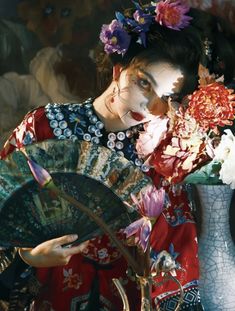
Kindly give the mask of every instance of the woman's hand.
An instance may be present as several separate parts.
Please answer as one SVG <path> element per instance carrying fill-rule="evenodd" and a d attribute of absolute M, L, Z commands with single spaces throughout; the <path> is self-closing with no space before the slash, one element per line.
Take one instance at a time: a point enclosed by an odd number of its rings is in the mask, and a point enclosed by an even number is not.
<path fill-rule="evenodd" d="M 19 253 L 23 261 L 32 266 L 37 267 L 51 267 L 64 265 L 68 264 L 69 261 L 72 255 L 82 252 L 88 244 L 88 241 L 81 244 L 77 246 L 69 247 L 62 247 L 63 245 L 68 244 L 74 242 L 78 238 L 77 235 L 67 235 L 59 238 L 54 239 L 44 242 L 40 244 L 34 248 L 20 248 Z"/>

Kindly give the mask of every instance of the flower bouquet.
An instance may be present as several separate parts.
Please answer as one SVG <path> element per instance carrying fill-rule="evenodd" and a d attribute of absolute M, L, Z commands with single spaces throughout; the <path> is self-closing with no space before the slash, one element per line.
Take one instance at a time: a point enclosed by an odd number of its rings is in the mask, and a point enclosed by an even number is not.
<path fill-rule="evenodd" d="M 201 66 L 199 71 L 200 81 L 199 88 L 183 100 L 178 109 L 173 108 L 172 103 L 169 102 L 171 109 L 166 117 L 158 117 L 145 126 L 145 131 L 141 133 L 137 145 L 137 150 L 140 155 L 147 157 L 146 163 L 171 183 L 178 183 L 183 182 L 187 183 L 216 184 L 228 184 L 233 190 L 235 187 L 235 179 L 234 175 L 235 167 L 234 157 L 235 153 L 234 119 L 235 115 L 235 95 L 232 89 L 227 88 L 222 82 L 222 79 L 215 79 L 205 68 Z"/>

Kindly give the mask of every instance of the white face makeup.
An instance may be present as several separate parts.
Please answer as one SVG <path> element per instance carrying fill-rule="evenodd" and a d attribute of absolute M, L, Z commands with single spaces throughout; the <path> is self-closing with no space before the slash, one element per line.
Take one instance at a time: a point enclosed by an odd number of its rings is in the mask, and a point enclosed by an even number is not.
<path fill-rule="evenodd" d="M 159 62 L 157 63 L 153 63 L 148 65 L 144 68 L 137 69 L 131 68 L 121 71 L 118 84 L 119 90 L 116 90 L 116 94 L 114 98 L 114 102 L 112 104 L 112 110 L 122 121 L 124 128 L 127 128 L 131 126 L 151 120 L 153 116 L 166 114 L 168 108 L 168 104 L 160 98 L 163 96 L 168 96 L 174 92 L 178 92 L 183 76 L 182 72 L 178 69 L 166 62 Z"/>

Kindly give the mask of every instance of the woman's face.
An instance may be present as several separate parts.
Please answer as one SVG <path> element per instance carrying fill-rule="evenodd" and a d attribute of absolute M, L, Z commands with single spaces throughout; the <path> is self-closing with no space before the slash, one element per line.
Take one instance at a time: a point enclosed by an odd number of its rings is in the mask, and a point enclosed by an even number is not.
<path fill-rule="evenodd" d="M 135 68 L 131 67 L 121 71 L 117 85 L 117 87 L 112 105 L 112 109 L 122 121 L 124 127 L 127 128 L 150 120 L 157 115 L 164 115 L 168 109 L 168 105 L 167 101 L 163 100 L 163 96 L 167 96 L 180 91 L 183 79 L 183 73 L 177 68 L 166 62 L 158 62 L 156 63 L 152 63 L 144 67 Z"/>

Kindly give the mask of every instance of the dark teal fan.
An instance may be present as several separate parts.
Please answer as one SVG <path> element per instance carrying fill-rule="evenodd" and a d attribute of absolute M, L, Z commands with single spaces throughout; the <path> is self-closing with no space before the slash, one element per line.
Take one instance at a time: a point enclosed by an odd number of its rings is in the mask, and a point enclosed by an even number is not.
<path fill-rule="evenodd" d="M 124 228 L 138 217 L 137 213 L 126 206 L 125 201 L 131 203 L 130 193 L 135 193 L 137 197 L 141 190 L 151 183 L 150 179 L 129 161 L 116 153 L 106 148 L 83 141 L 74 142 L 66 140 L 50 140 L 25 147 L 26 152 L 30 158 L 49 172 L 58 187 L 97 214 L 114 230 Z M 46 240 L 72 233 L 77 233 L 80 242 L 90 239 L 102 233 L 98 225 L 85 214 L 62 198 L 54 194 L 47 189 L 40 187 L 31 174 L 25 155 L 20 151 L 16 151 L 4 161 L 0 161 L 0 246 L 32 247 Z"/>

